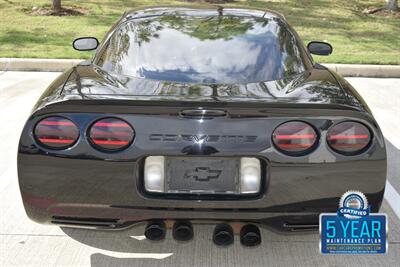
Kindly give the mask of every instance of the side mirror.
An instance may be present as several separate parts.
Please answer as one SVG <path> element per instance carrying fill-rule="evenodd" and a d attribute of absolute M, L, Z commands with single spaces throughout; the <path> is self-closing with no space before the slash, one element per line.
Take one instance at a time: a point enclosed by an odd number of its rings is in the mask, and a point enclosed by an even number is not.
<path fill-rule="evenodd" d="M 94 37 L 82 37 L 74 40 L 72 46 L 73 44 L 73 48 L 78 51 L 89 51 L 94 50 L 98 47 L 99 43 L 99 41 Z"/>
<path fill-rule="evenodd" d="M 317 41 L 312 41 L 308 43 L 307 47 L 308 51 L 312 54 L 325 56 L 329 55 L 333 52 L 333 48 L 329 43 Z"/>

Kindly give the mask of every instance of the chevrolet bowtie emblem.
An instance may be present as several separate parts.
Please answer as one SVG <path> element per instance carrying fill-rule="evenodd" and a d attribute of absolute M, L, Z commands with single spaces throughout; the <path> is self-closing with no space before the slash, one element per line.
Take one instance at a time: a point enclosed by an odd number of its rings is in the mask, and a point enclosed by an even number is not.
<path fill-rule="evenodd" d="M 188 170 L 185 174 L 185 178 L 192 178 L 198 181 L 208 181 L 211 179 L 217 179 L 220 175 L 222 171 L 220 170 L 213 170 L 208 167 L 196 167 L 196 168 L 192 170 Z"/>

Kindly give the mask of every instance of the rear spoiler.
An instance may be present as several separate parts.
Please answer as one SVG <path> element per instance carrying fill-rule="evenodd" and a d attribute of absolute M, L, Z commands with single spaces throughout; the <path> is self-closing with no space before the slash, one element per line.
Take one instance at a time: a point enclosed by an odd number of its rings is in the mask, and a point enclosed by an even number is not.
<path fill-rule="evenodd" d="M 294 116 L 326 116 L 330 115 L 341 116 L 351 116 L 352 113 L 358 113 L 358 117 L 362 113 L 368 114 L 368 113 L 356 107 L 343 104 L 300 103 L 265 102 L 256 101 L 236 102 L 181 101 L 167 100 L 148 100 L 116 99 L 114 94 L 112 99 L 98 99 L 94 98 L 86 99 L 68 99 L 50 103 L 37 109 L 32 115 L 40 115 L 54 113 L 88 113 L 123 114 L 160 115 L 179 115 L 182 110 L 190 108 L 199 107 L 206 109 L 224 110 L 232 117 L 249 117 Z"/>

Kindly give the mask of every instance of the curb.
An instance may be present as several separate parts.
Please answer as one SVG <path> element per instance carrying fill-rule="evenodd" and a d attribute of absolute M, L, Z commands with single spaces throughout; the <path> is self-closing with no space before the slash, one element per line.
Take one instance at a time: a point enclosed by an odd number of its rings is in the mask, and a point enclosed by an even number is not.
<path fill-rule="evenodd" d="M 57 72 L 61 72 L 83 61 L 79 59 L 42 59 L 20 58 L 0 58 L 0 71 L 36 71 Z M 352 64 L 321 64 L 335 71 L 343 76 L 350 77 L 365 77 L 388 78 L 400 78 L 400 65 L 374 65 Z"/>
<path fill-rule="evenodd" d="M 0 58 L 0 71 L 32 71 L 55 72 L 61 72 L 78 64 L 84 60 L 77 59 L 45 59 L 23 58 Z"/>
<path fill-rule="evenodd" d="M 353 64 L 321 64 L 333 70 L 343 76 L 350 77 L 364 77 L 385 78 L 400 78 L 400 65 L 375 65 Z"/>

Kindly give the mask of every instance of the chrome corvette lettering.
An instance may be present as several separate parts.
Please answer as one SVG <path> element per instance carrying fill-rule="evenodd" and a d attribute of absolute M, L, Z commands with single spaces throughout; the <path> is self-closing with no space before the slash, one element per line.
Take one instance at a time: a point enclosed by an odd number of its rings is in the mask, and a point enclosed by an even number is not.
<path fill-rule="evenodd" d="M 178 142 L 182 141 L 198 143 L 205 143 L 203 142 L 212 143 L 220 142 L 223 143 L 251 143 L 256 142 L 257 136 L 244 135 L 202 135 L 180 134 L 181 135 L 175 134 L 152 134 L 149 136 L 149 140 L 152 141 Z"/>

